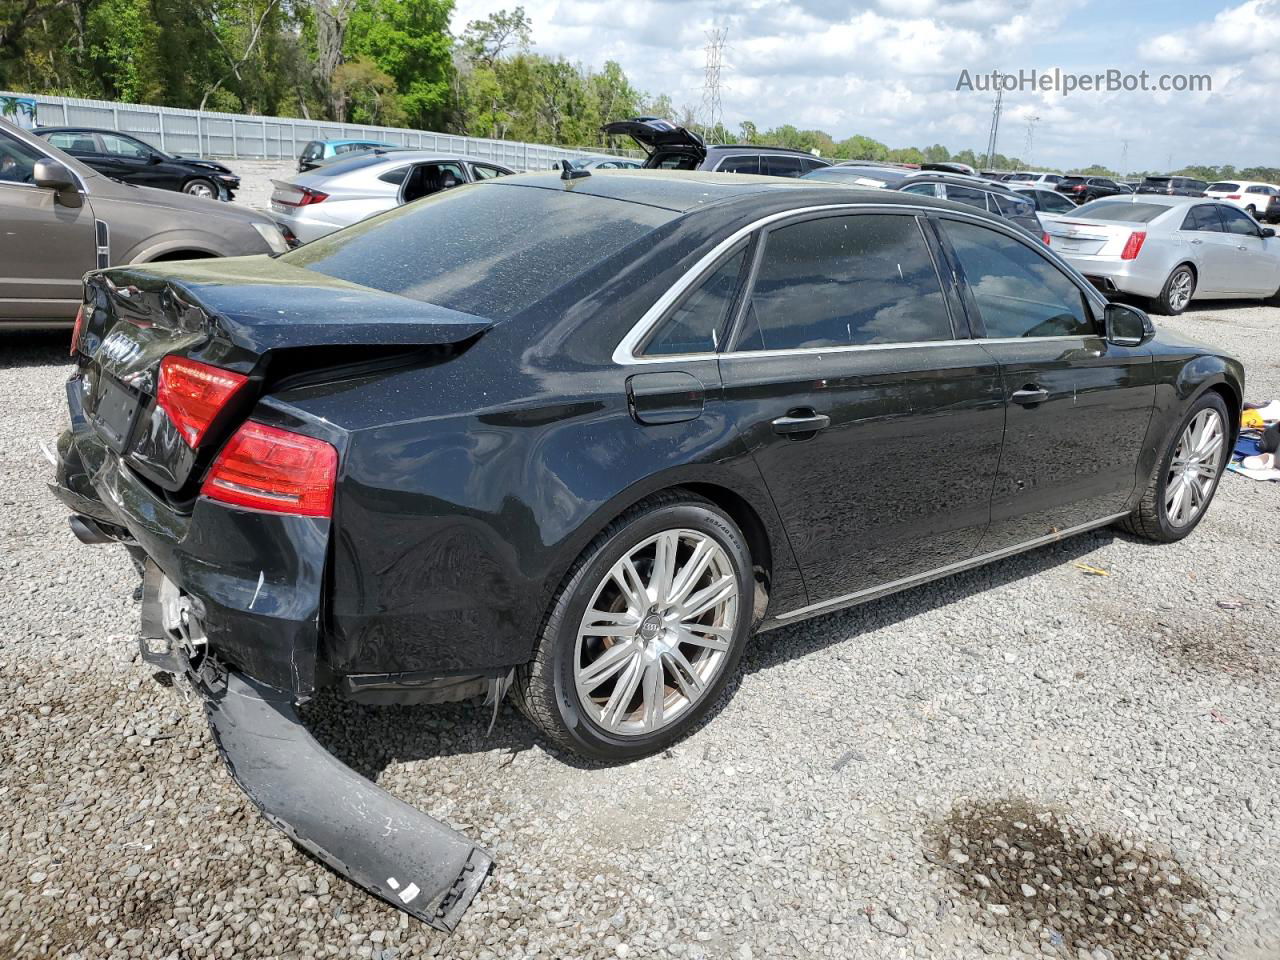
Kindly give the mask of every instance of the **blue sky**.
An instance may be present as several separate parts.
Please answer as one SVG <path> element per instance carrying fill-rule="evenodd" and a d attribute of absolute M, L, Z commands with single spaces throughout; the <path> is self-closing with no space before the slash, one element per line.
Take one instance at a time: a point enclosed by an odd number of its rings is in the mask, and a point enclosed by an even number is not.
<path fill-rule="evenodd" d="M 826 129 L 839 139 L 859 132 L 899 147 L 941 142 L 953 150 L 985 148 L 994 95 L 954 90 L 960 72 L 1054 68 L 1089 74 L 1113 68 L 1128 72 L 1209 74 L 1214 90 L 1201 93 L 1076 92 L 1066 98 L 1053 93 L 1014 92 L 1006 95 L 998 149 L 1005 154 L 1025 155 L 1029 120 L 1035 118 L 1031 163 L 1066 168 L 1098 162 L 1117 168 L 1127 154 L 1129 169 L 1161 169 L 1195 162 L 1280 165 L 1280 135 L 1273 120 L 1280 87 L 1280 0 L 1125 2 L 1103 0 L 716 0 L 522 0 L 533 22 L 534 49 L 591 65 L 615 58 L 642 90 L 669 93 L 678 106 L 700 106 L 705 31 L 714 25 L 729 27 L 722 92 L 723 118 L 732 129 L 745 119 L 764 127 L 785 123 Z M 512 0 L 456 0 L 455 31 L 468 20 L 516 3 Z"/>

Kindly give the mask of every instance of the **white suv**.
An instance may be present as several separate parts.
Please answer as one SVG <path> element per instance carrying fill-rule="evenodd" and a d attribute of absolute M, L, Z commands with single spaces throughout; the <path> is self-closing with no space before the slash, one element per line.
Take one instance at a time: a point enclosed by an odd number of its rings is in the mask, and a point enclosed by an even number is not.
<path fill-rule="evenodd" d="M 1260 213 L 1265 213 L 1270 202 L 1270 197 L 1280 195 L 1280 187 L 1271 184 L 1256 182 L 1221 181 L 1210 184 L 1205 191 L 1205 196 L 1232 204 L 1243 210 L 1256 219 L 1260 218 Z"/>

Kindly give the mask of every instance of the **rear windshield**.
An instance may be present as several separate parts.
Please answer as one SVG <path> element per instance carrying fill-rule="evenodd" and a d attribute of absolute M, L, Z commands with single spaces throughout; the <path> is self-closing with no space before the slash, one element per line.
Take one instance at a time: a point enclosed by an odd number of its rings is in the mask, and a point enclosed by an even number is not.
<path fill-rule="evenodd" d="M 675 218 L 676 212 L 651 206 L 553 189 L 489 181 L 444 191 L 314 241 L 280 257 L 282 261 L 349 282 L 495 320 L 503 320 L 520 313 L 561 286 Z"/>
<path fill-rule="evenodd" d="M 1239 190 L 1239 184 L 1228 182 L 1217 182 L 1210 185 L 1207 189 L 1211 191 L 1232 192 Z"/>
<path fill-rule="evenodd" d="M 1172 178 L 1166 177 L 1146 177 L 1142 182 L 1146 184 L 1160 185 L 1164 186 L 1169 184 Z"/>
<path fill-rule="evenodd" d="M 1085 183 L 1086 178 L 1078 176 L 1069 176 L 1063 178 L 1062 183 L 1069 184 Z"/>
<path fill-rule="evenodd" d="M 339 154 L 337 159 L 323 163 L 318 167 L 307 172 L 308 177 L 328 177 L 339 176 L 387 162 L 390 158 L 384 154 L 368 153 L 357 156 L 345 157 Z"/>
<path fill-rule="evenodd" d="M 1136 202 L 1108 200 L 1104 199 L 1090 202 L 1080 206 L 1074 211 L 1073 216 L 1097 220 L 1149 223 L 1161 215 L 1168 212 L 1171 208 L 1165 205 Z"/>
<path fill-rule="evenodd" d="M 801 179 L 836 181 L 869 186 L 883 185 L 901 182 L 907 175 L 899 171 L 884 168 L 836 167 L 822 167 L 805 174 Z"/>

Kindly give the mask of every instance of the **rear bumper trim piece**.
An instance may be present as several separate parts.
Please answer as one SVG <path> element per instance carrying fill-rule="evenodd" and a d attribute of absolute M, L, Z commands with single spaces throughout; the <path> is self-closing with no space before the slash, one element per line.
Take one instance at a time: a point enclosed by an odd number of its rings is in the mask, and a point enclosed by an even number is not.
<path fill-rule="evenodd" d="M 215 741 L 233 779 L 268 821 L 288 835 L 293 841 L 358 886 L 438 930 L 452 932 L 493 867 L 490 855 L 458 832 L 386 792 L 334 758 L 306 730 L 294 708 L 291 694 L 231 670 L 216 688 L 199 682 L 193 684 L 205 699 L 206 711 Z"/>

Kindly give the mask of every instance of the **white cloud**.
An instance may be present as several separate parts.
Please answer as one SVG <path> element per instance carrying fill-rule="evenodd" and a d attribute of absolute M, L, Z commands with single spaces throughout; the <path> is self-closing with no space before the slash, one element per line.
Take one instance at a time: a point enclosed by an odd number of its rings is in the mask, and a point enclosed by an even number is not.
<path fill-rule="evenodd" d="M 959 73 L 1055 67 L 1089 74 L 1106 70 L 1209 73 L 1214 91 L 1206 94 L 1078 93 L 1066 98 L 1050 93 L 1007 93 L 999 149 L 1009 155 L 1024 153 L 1028 118 L 1036 116 L 1033 163 L 1063 167 L 1099 162 L 1118 166 L 1126 152 L 1132 170 L 1190 163 L 1273 164 L 1280 145 L 1272 125 L 1258 122 L 1271 107 L 1280 71 L 1280 0 L 1252 0 L 1229 7 L 1214 0 L 1205 21 L 1153 36 L 1147 21 L 1119 22 L 1111 33 L 1067 33 L 1073 11 L 1058 0 L 630 0 L 600 3 L 577 0 L 522 0 L 531 18 L 536 51 L 592 65 L 616 59 L 641 90 L 669 94 L 677 107 L 696 108 L 701 101 L 705 34 L 714 25 L 729 28 L 722 85 L 723 119 L 731 128 L 748 119 L 763 128 L 784 123 L 825 129 L 839 139 L 859 132 L 897 146 L 943 143 L 953 150 L 985 146 L 994 95 L 954 90 Z M 521 0 L 457 0 L 454 24 L 459 32 L 466 22 Z M 1074 8 L 1081 16 L 1105 18 L 1107 10 Z"/>

